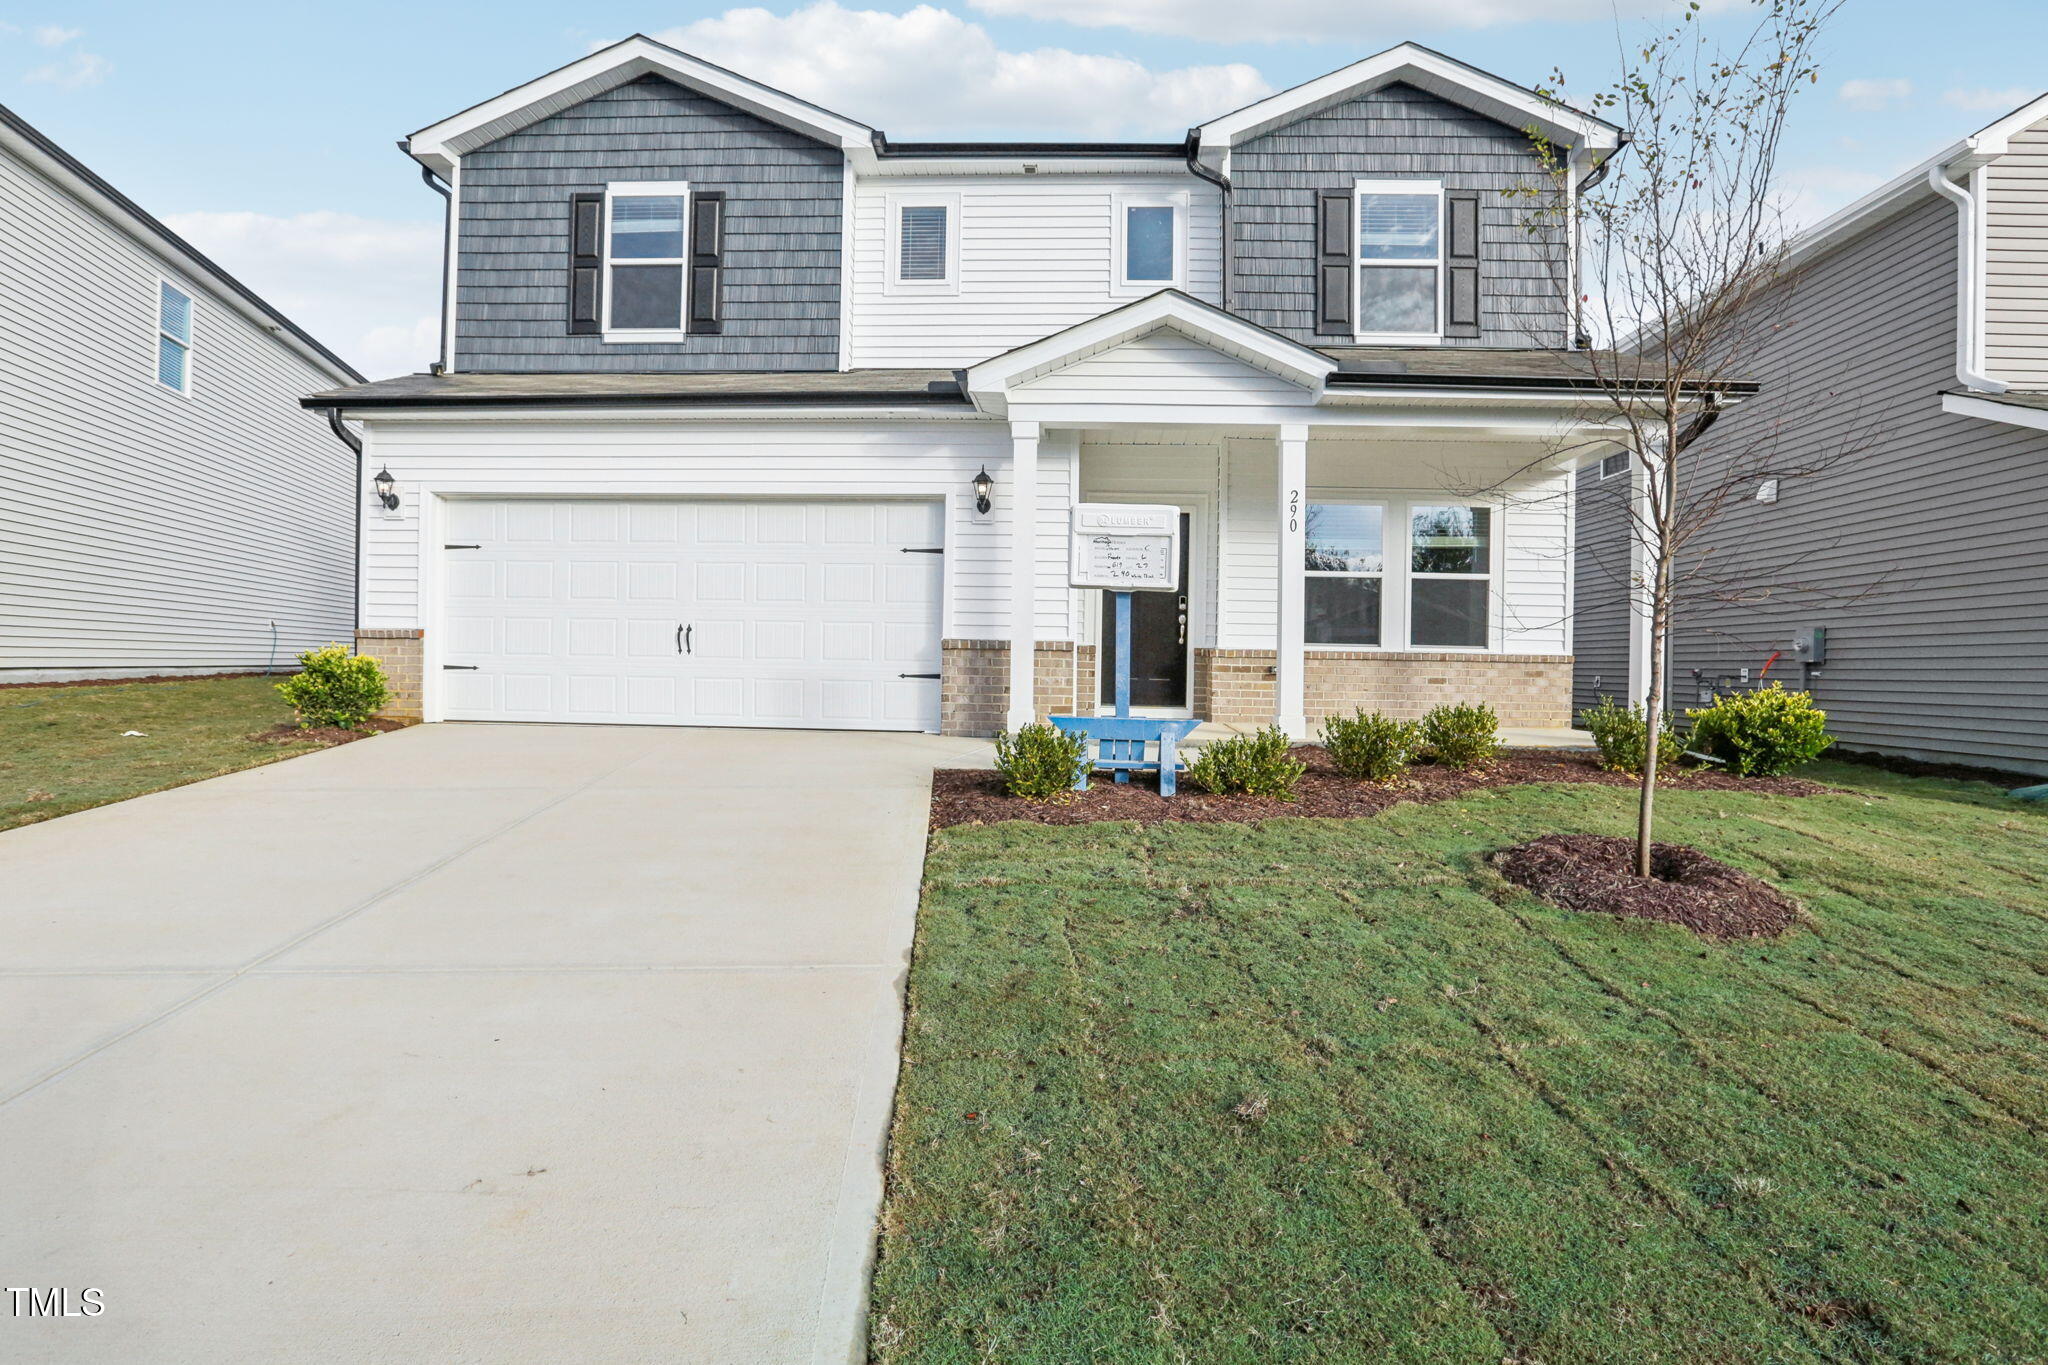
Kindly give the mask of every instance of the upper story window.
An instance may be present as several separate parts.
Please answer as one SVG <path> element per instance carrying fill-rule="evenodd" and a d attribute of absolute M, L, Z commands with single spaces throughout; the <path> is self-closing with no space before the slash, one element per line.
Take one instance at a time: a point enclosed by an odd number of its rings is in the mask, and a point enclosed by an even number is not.
<path fill-rule="evenodd" d="M 1184 286 L 1185 228 L 1185 196 L 1172 194 L 1131 194 L 1117 197 L 1117 283 L 1123 288 L 1141 290 Z"/>
<path fill-rule="evenodd" d="M 603 262 L 603 331 L 607 339 L 639 339 L 679 335 L 683 331 L 687 272 L 686 221 L 689 191 L 686 184 L 631 182 L 607 186 Z"/>
<path fill-rule="evenodd" d="M 1355 220 L 1357 224 L 1357 291 L 1356 328 L 1361 337 L 1396 339 L 1440 336 L 1443 274 L 1442 185 L 1437 181 L 1367 180 L 1358 182 Z"/>
<path fill-rule="evenodd" d="M 958 284 L 959 204 L 957 195 L 905 195 L 893 195 L 888 200 L 889 230 L 886 288 L 891 292 L 954 292 Z"/>
<path fill-rule="evenodd" d="M 159 383 L 181 394 L 189 394 L 192 344 L 192 297 L 164 280 L 160 281 L 157 329 L 157 378 Z"/>

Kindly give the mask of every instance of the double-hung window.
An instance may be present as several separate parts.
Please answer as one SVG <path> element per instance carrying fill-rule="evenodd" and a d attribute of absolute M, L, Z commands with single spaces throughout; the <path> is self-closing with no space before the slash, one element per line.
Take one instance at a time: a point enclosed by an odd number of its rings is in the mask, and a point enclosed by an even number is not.
<path fill-rule="evenodd" d="M 957 195 L 898 195 L 888 199 L 887 256 L 885 293 L 952 293 L 958 286 L 959 224 L 960 207 Z"/>
<path fill-rule="evenodd" d="M 1140 292 L 1183 285 L 1185 251 L 1185 196 L 1170 194 L 1130 194 L 1116 197 L 1116 279 L 1120 288 Z"/>
<path fill-rule="evenodd" d="M 1454 503 L 1413 504 L 1408 508 L 1410 545 L 1409 641 L 1412 648 L 1484 649 L 1490 645 L 1493 586 L 1493 533 L 1491 508 Z"/>
<path fill-rule="evenodd" d="M 687 184 L 630 182 L 607 186 L 604 252 L 604 334 L 607 340 L 640 340 L 678 336 L 684 331 L 684 298 L 688 264 L 686 240 Z"/>
<path fill-rule="evenodd" d="M 1372 503 L 1311 502 L 1308 507 L 1305 534 L 1304 626 L 1306 644 L 1379 646 L 1382 642 L 1382 602 L 1386 560 L 1384 544 L 1387 508 Z"/>
<path fill-rule="evenodd" d="M 190 393 L 193 307 L 191 296 L 165 281 L 159 281 L 157 335 L 157 379 L 160 384 L 181 394 Z"/>
<path fill-rule="evenodd" d="M 1443 195 L 1440 181 L 1360 180 L 1357 185 L 1356 329 L 1360 336 L 1377 339 L 1417 339 L 1440 337 L 1444 272 Z"/>

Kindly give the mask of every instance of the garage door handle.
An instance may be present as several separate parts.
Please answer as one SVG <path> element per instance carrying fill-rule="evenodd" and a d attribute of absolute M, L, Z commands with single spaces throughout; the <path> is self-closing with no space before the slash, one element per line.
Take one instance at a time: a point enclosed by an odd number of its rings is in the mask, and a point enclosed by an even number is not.
<path fill-rule="evenodd" d="M 693 637 L 694 625 L 690 624 L 677 626 L 677 649 L 679 653 L 693 653 Z"/>

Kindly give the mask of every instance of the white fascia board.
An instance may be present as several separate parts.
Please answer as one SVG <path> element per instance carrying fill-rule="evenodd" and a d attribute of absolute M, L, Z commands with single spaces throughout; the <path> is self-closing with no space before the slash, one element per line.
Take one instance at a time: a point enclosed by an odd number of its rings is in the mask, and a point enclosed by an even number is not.
<path fill-rule="evenodd" d="M 1558 145 L 1610 152 L 1621 144 L 1622 131 L 1614 125 L 1418 45 L 1407 42 L 1196 127 L 1202 159 L 1213 166 L 1226 165 L 1231 146 L 1389 84 L 1407 83 L 1515 128 L 1533 128 Z"/>
<path fill-rule="evenodd" d="M 1097 317 L 981 362 L 966 371 L 966 392 L 983 411 L 1004 412 L 1010 385 L 1165 326 L 1302 386 L 1313 400 L 1320 397 L 1325 383 L 1338 366 L 1325 355 L 1170 288 L 1159 291 Z"/>
<path fill-rule="evenodd" d="M 853 422 L 858 421 L 945 422 L 988 425 L 992 419 L 966 407 L 810 405 L 793 404 L 716 406 L 691 404 L 666 407 L 657 405 L 608 407 L 576 405 L 557 407 L 530 405 L 352 409 L 342 406 L 342 419 L 372 427 L 383 425 L 489 423 L 553 423 L 604 424 L 659 422 Z"/>
<path fill-rule="evenodd" d="M 2048 410 L 1999 402 L 1995 400 L 1962 394 L 1946 393 L 1941 396 L 1943 413 L 1997 422 L 2048 432 Z"/>
<path fill-rule="evenodd" d="M 409 154 L 443 175 L 462 154 L 642 76 L 654 74 L 846 151 L 871 148 L 873 129 L 638 34 L 415 132 L 405 141 Z"/>

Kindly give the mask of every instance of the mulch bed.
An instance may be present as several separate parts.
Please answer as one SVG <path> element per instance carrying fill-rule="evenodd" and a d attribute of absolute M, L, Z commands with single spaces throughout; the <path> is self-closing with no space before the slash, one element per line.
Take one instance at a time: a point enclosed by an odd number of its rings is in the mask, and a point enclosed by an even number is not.
<path fill-rule="evenodd" d="M 1337 773 L 1321 746 L 1297 746 L 1290 752 L 1308 766 L 1292 801 L 1242 796 L 1216 796 L 1193 789 L 1183 776 L 1179 796 L 1162 799 L 1152 781 L 1140 776 L 1121 786 L 1105 775 L 1094 776 L 1089 791 L 1064 804 L 1034 802 L 1006 795 L 994 771 L 945 768 L 934 773 L 931 828 L 1015 820 L 1064 825 L 1130 820 L 1146 824 L 1170 821 L 1249 823 L 1284 816 L 1338 818 L 1369 817 L 1402 802 L 1444 800 L 1478 789 L 1533 783 L 1577 783 L 1613 786 L 1635 786 L 1635 778 L 1601 769 L 1590 752 L 1509 749 L 1485 770 L 1465 772 L 1421 764 L 1390 785 L 1359 782 Z M 1666 775 L 1659 788 L 1674 790 L 1722 790 L 1806 797 L 1831 789 L 1801 778 L 1740 778 L 1709 768 Z"/>
<path fill-rule="evenodd" d="M 315 727 L 301 728 L 291 723 L 282 723 L 251 736 L 256 741 L 275 744 L 316 742 L 329 747 L 405 728 L 405 722 L 374 717 L 367 724 L 367 728 L 358 730 L 335 727 Z"/>
<path fill-rule="evenodd" d="M 18 682 L 0 683 L 0 690 L 35 688 L 102 687 L 135 684 L 189 682 L 264 676 L 288 677 L 293 670 L 281 670 L 267 674 L 262 670 L 250 671 L 93 679 L 84 679 L 50 682 Z"/>
<path fill-rule="evenodd" d="M 1642 879 L 1634 873 L 1635 842 L 1628 838 L 1583 834 L 1552 834 L 1500 852 L 1493 859 L 1504 877 L 1554 904 L 1573 910 L 1653 920 L 1683 926 L 1706 938 L 1720 941 L 1776 937 L 1793 927 L 1801 917 L 1797 903 L 1763 881 L 1686 846 L 1652 844 L 1652 878 Z"/>
<path fill-rule="evenodd" d="M 2039 784 L 2044 780 L 2041 776 L 2017 771 L 1958 763 L 1926 761 L 1868 751 L 1859 751 L 1830 748 L 1826 757 L 1907 776 L 1949 780 L 1984 782 L 2003 787 L 2016 788 Z"/>

